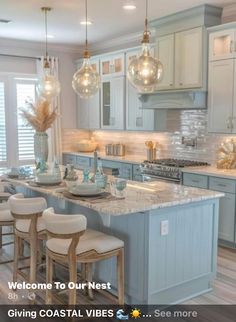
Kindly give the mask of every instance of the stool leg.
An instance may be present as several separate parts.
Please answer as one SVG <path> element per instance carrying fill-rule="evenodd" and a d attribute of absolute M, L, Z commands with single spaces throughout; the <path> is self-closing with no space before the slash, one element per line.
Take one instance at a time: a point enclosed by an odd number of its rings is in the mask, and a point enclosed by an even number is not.
<path fill-rule="evenodd" d="M 92 267 L 93 269 L 92 263 L 87 263 L 87 279 L 86 277 L 88 284 L 90 281 L 91 283 L 93 279 L 93 275 L 92 274 L 93 272 Z M 87 290 L 88 288 L 88 295 L 91 300 L 94 300 L 93 290 L 92 289 L 88 287 Z"/>
<path fill-rule="evenodd" d="M 19 251 L 19 247 L 20 239 L 16 234 L 15 236 L 14 251 L 14 255 L 13 272 L 13 282 L 16 282 L 17 280 L 18 263 Z"/>
<path fill-rule="evenodd" d="M 77 280 L 77 263 L 76 258 L 69 258 L 70 263 L 69 270 L 69 274 L 70 282 L 72 282 L 76 284 Z M 72 288 L 74 289 L 69 289 L 69 305 L 76 305 L 76 288 Z"/>
<path fill-rule="evenodd" d="M 30 284 L 35 283 L 36 279 L 36 275 L 37 261 L 37 240 L 34 235 L 34 237 L 30 239 Z"/>
<path fill-rule="evenodd" d="M 29 280 L 30 284 L 32 284 L 36 282 L 36 278 L 37 260 L 37 236 L 31 236 L 30 239 L 30 273 Z M 35 298 L 36 296 L 34 290 L 30 291 L 29 290 L 28 297 L 31 305 L 35 304 Z"/>
<path fill-rule="evenodd" d="M 52 284 L 53 282 L 53 261 L 47 253 L 46 258 L 46 283 L 48 284 Z M 46 289 L 46 304 L 52 304 L 52 290 L 50 289 Z"/>
<path fill-rule="evenodd" d="M 0 226 L 0 248 L 2 248 L 2 237 L 3 239 L 2 232 L 2 226 Z"/>
<path fill-rule="evenodd" d="M 117 257 L 117 274 L 118 292 L 118 304 L 120 305 L 124 305 L 124 249 L 120 249 L 118 254 Z"/>
<path fill-rule="evenodd" d="M 19 241 L 19 256 L 22 257 L 24 256 L 24 240 L 20 238 Z"/>

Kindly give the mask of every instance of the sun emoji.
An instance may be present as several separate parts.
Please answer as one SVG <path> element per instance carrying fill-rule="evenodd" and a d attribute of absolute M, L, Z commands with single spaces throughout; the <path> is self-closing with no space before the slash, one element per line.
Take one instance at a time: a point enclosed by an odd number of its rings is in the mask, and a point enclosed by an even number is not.
<path fill-rule="evenodd" d="M 132 318 L 135 318 L 136 319 L 141 317 L 141 311 L 138 309 L 136 308 L 131 310 L 133 311 L 130 313 Z"/>

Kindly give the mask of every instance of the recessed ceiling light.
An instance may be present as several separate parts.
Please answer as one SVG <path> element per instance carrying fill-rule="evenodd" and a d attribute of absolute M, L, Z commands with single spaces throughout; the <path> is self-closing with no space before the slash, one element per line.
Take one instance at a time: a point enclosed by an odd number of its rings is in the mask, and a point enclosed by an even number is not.
<path fill-rule="evenodd" d="M 123 8 L 124 10 L 128 10 L 131 11 L 136 9 L 137 8 L 135 4 L 132 2 L 126 2 L 125 4 L 124 2 Z"/>
<path fill-rule="evenodd" d="M 92 25 L 93 23 L 93 22 L 89 20 L 87 21 L 81 21 L 80 24 L 83 25 Z"/>
<path fill-rule="evenodd" d="M 50 34 L 47 34 L 47 38 L 50 39 L 56 38 L 55 37 L 55 36 Z"/>
<path fill-rule="evenodd" d="M 11 20 L 5 19 L 0 19 L 0 23 L 2 23 L 7 24 L 13 22 Z"/>

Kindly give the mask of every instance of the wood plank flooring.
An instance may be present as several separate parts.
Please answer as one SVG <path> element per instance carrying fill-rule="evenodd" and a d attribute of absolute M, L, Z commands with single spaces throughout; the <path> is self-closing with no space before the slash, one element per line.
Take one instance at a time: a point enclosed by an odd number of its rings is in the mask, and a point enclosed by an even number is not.
<path fill-rule="evenodd" d="M 213 284 L 213 291 L 187 301 L 183 304 L 236 304 L 236 250 L 226 249 L 228 248 L 219 247 L 218 256 L 218 262 L 217 277 Z M 27 292 L 19 290 L 17 293 L 18 298 L 13 300 L 12 299 L 8 299 L 10 291 L 8 289 L 8 281 L 12 281 L 12 263 L 8 264 L 0 265 L 0 304 L 28 304 L 27 296 Z M 87 305 L 92 304 L 116 304 L 116 301 L 113 296 L 106 292 L 95 292 L 95 297 L 94 301 L 89 300 L 80 290 L 77 297 L 78 303 Z M 68 300 L 66 292 L 62 292 L 62 294 L 55 294 L 53 300 L 54 304 L 66 304 Z M 0 250 L 0 258 L 8 259 L 11 255 L 13 250 L 12 246 L 7 247 L 7 253 L 4 249 Z M 38 291 L 36 300 L 38 304 L 44 304 L 45 291 Z M 62 276 L 65 281 L 68 281 L 67 271 L 58 267 L 60 277 Z M 45 275 L 45 271 L 38 273 L 38 282 L 44 282 Z"/>

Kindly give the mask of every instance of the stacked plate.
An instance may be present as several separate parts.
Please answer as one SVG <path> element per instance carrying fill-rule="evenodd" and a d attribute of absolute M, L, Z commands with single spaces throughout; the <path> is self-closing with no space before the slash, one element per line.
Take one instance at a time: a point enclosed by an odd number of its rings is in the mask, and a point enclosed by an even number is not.
<path fill-rule="evenodd" d="M 77 184 L 77 185 L 70 188 L 67 190 L 73 195 L 78 196 L 89 197 L 98 196 L 104 193 L 104 189 L 99 188 L 93 183 L 83 183 L 81 184 Z"/>
<path fill-rule="evenodd" d="M 53 174 L 41 173 L 43 174 L 37 174 L 37 176 L 35 180 L 36 183 L 40 185 L 40 184 L 43 185 L 56 185 L 61 183 L 61 178 L 60 178 L 57 176 Z"/>

